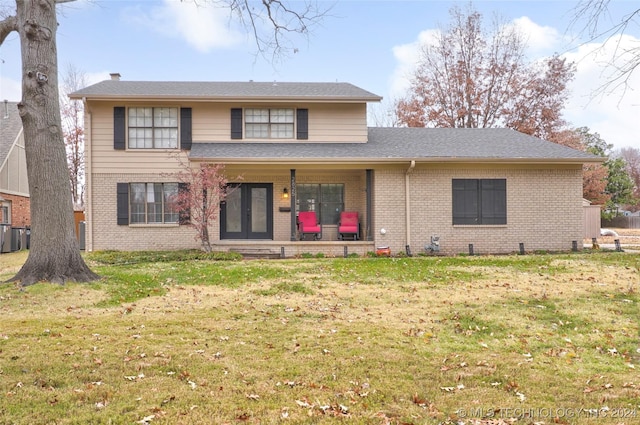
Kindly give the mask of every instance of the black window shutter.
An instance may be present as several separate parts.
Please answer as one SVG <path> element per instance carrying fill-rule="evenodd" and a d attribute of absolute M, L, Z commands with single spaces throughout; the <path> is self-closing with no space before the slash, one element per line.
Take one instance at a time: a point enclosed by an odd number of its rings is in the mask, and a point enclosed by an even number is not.
<path fill-rule="evenodd" d="M 180 108 L 180 143 L 181 149 L 186 150 L 190 150 L 192 143 L 192 108 Z"/>
<path fill-rule="evenodd" d="M 243 132 L 242 129 L 243 125 L 242 108 L 231 108 L 231 139 L 242 139 Z"/>
<path fill-rule="evenodd" d="M 129 225 L 129 183 L 117 183 L 117 225 Z"/>
<path fill-rule="evenodd" d="M 297 139 L 304 140 L 308 139 L 308 109 L 297 109 Z"/>
<path fill-rule="evenodd" d="M 179 224 L 181 225 L 190 224 L 190 209 L 186 208 L 179 211 Z M 188 183 L 178 183 L 178 191 L 181 197 L 182 196 L 190 191 Z"/>
<path fill-rule="evenodd" d="M 114 150 L 124 150 L 126 147 L 126 107 L 114 107 Z"/>

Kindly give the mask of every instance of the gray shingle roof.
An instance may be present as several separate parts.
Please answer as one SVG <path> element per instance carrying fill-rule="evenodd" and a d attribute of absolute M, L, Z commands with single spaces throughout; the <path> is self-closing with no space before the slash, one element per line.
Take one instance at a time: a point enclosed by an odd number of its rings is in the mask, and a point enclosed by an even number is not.
<path fill-rule="evenodd" d="M 22 122 L 18 112 L 17 102 L 9 102 L 6 104 L 7 108 L 5 112 L 5 105 L 3 101 L 0 105 L 0 166 L 3 164 L 11 148 L 22 128 Z"/>
<path fill-rule="evenodd" d="M 387 128 L 373 127 L 368 130 L 369 139 L 367 143 L 245 143 L 241 142 L 225 143 L 194 143 L 189 155 L 191 159 L 227 162 L 259 162 L 264 161 L 295 162 L 387 162 L 415 160 L 419 162 L 444 162 L 449 161 L 472 162 L 510 161 L 523 162 L 568 162 L 577 163 L 602 161 L 602 158 L 508 129 L 500 128 L 479 129 Z"/>
<path fill-rule="evenodd" d="M 319 82 L 315 83 L 279 82 L 229 82 L 143 81 L 132 81 L 106 80 L 72 93 L 70 98 L 116 98 L 120 99 L 135 98 L 172 98 L 227 99 L 258 99 L 275 98 L 300 99 L 378 101 L 381 97 L 351 84 L 347 83 L 335 83 Z"/>

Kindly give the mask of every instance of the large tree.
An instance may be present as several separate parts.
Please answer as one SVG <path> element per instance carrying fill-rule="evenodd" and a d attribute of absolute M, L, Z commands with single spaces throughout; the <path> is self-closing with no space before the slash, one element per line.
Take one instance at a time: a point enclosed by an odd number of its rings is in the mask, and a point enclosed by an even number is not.
<path fill-rule="evenodd" d="M 10 281 L 20 282 L 23 286 L 42 281 L 62 283 L 66 281 L 92 281 L 99 277 L 87 267 L 81 256 L 74 229 L 73 208 L 62 129 L 59 99 L 56 33 L 58 25 L 55 6 L 75 0 L 15 0 L 15 8 L 5 6 L 0 12 L 0 46 L 11 32 L 17 32 L 20 40 L 22 61 L 22 99 L 18 106 L 24 129 L 25 147 L 31 204 L 31 241 L 29 255 L 24 265 Z M 290 9 L 284 0 L 220 0 L 213 3 L 225 5 L 254 34 L 258 50 L 263 53 L 269 51 L 279 54 L 289 47 L 283 43 L 290 32 L 308 34 L 314 23 L 321 19 L 324 14 L 312 1 L 294 2 Z M 264 35 L 265 25 L 272 30 Z"/>
<path fill-rule="evenodd" d="M 412 80 L 408 96 L 397 103 L 397 113 L 400 123 L 409 126 L 479 128 L 505 126 L 533 135 L 544 138 L 563 127 L 561 112 L 567 97 L 567 84 L 574 76 L 574 65 L 555 55 L 543 62 L 526 63 L 524 53 L 526 45 L 515 27 L 496 22 L 492 32 L 488 33 L 483 26 L 482 15 L 470 6 L 465 10 L 455 6 L 450 9 L 451 21 L 448 28 L 441 29 L 433 41 L 423 46 L 419 63 Z"/>
<path fill-rule="evenodd" d="M 16 0 L 15 14 L 0 20 L 0 45 L 8 34 L 15 31 L 19 34 L 22 60 L 22 99 L 18 106 L 23 125 L 28 178 L 31 201 L 31 239 L 29 255 L 23 267 L 10 281 L 18 281 L 24 286 L 40 281 L 63 283 L 67 281 L 92 281 L 99 277 L 87 267 L 81 256 L 74 228 L 73 209 L 67 165 L 65 146 L 62 134 L 59 98 L 56 37 L 57 23 L 55 6 L 65 0 Z"/>

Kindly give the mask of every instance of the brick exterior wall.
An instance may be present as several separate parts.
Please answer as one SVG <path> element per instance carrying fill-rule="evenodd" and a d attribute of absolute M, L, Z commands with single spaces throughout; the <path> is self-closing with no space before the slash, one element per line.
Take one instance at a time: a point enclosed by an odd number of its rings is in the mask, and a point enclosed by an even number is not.
<path fill-rule="evenodd" d="M 193 248 L 199 246 L 194 239 L 195 230 L 186 226 L 170 225 L 129 226 L 117 225 L 117 183 L 142 182 L 168 182 L 173 180 L 154 174 L 104 174 L 92 176 L 91 183 L 92 192 L 87 205 L 86 218 L 87 222 L 86 245 L 86 250 L 169 250 Z"/>
<path fill-rule="evenodd" d="M 410 233 L 407 239 L 406 222 L 405 176 L 408 167 L 379 169 L 374 171 L 372 232 L 373 244 L 353 245 L 353 252 L 363 253 L 377 246 L 389 246 L 394 254 L 403 251 L 409 243 L 412 254 L 422 253 L 433 235 L 440 237 L 441 252 L 448 255 L 467 253 L 469 244 L 473 244 L 475 254 L 518 252 L 520 243 L 524 244 L 526 250 L 566 251 L 572 249 L 572 241 L 582 241 L 582 179 L 580 166 L 536 167 L 530 166 L 472 167 L 417 166 L 409 175 Z M 117 226 L 116 221 L 116 183 L 121 182 L 168 182 L 172 179 L 155 174 L 99 174 L 92 177 L 92 194 L 88 213 L 87 250 L 161 250 L 199 248 L 194 229 L 186 226 L 170 225 L 140 226 Z M 452 182 L 454 178 L 484 179 L 505 178 L 507 183 L 507 225 L 475 225 L 453 226 L 452 221 Z M 345 183 L 345 210 L 360 212 L 363 233 L 361 239 L 365 241 L 366 205 L 365 170 L 328 173 L 309 170 L 297 170 L 296 183 Z M 279 212 L 280 207 L 290 207 L 290 199 L 282 199 L 282 190 L 286 187 L 291 194 L 289 170 L 284 171 L 244 174 L 245 183 L 273 183 L 273 205 L 274 239 L 264 244 L 278 251 L 280 247 L 279 242 L 291 242 L 291 212 Z M 322 242 L 317 244 L 317 250 L 308 246 L 296 248 L 288 243 L 286 250 L 287 256 L 319 252 L 335 256 L 342 256 L 343 246 L 337 241 L 337 229 L 333 226 L 324 226 Z M 219 222 L 210 227 L 211 242 L 219 241 Z M 221 241 L 216 249 L 227 250 L 242 241 Z M 249 240 L 248 245 L 258 242 Z"/>
<path fill-rule="evenodd" d="M 30 198 L 28 197 L 21 196 L 2 193 L 1 196 L 7 201 L 11 201 L 11 223 L 12 227 L 23 227 L 31 225 L 30 206 Z"/>
<path fill-rule="evenodd" d="M 581 167 L 544 168 L 518 167 L 493 169 L 480 167 L 464 169 L 448 168 L 417 168 L 410 173 L 410 214 L 411 220 L 410 244 L 413 255 L 424 251 L 424 246 L 429 243 L 432 235 L 440 237 L 441 252 L 447 254 L 469 253 L 469 244 L 473 244 L 475 254 L 518 252 L 520 243 L 524 243 L 525 250 L 567 251 L 571 249 L 573 241 L 582 242 L 582 186 Z M 507 224 L 492 226 L 453 226 L 452 221 L 452 182 L 454 178 L 484 179 L 505 178 L 507 182 Z M 374 187 L 375 195 L 375 246 L 390 246 L 393 253 L 404 251 L 407 243 L 405 224 L 405 170 L 376 170 Z M 381 227 L 387 230 L 385 235 L 380 234 Z"/>
<path fill-rule="evenodd" d="M 117 183 L 144 182 L 170 182 L 176 180 L 156 174 L 96 174 L 91 177 L 91 193 L 88 201 L 86 243 L 87 250 L 168 250 L 198 248 L 200 243 L 195 240 L 195 229 L 187 226 L 170 225 L 135 225 L 129 226 L 117 225 L 116 196 Z M 280 207 L 290 207 L 290 199 L 282 199 L 282 190 L 286 187 L 291 194 L 289 169 L 284 173 L 243 173 L 243 183 L 273 183 L 273 207 L 274 241 L 291 241 L 291 212 L 279 212 Z M 362 224 L 366 216 L 365 208 L 366 194 L 364 190 L 365 171 L 342 173 L 298 172 L 296 179 L 298 184 L 309 183 L 345 183 L 345 210 L 360 211 Z M 337 241 L 337 226 L 323 226 L 323 241 Z M 217 221 L 210 226 L 210 237 L 212 243 L 220 240 L 220 227 Z M 221 244 L 221 249 L 225 249 L 226 244 Z"/>

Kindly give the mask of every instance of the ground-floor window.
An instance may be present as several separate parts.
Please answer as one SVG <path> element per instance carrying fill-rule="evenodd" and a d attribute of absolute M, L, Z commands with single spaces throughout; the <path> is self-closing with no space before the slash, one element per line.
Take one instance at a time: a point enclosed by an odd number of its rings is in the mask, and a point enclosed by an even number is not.
<path fill-rule="evenodd" d="M 6 224 L 10 224 L 10 212 L 9 205 L 7 204 L 2 204 L 4 205 L 0 205 L 0 223 Z"/>
<path fill-rule="evenodd" d="M 130 224 L 167 223 L 178 223 L 179 217 L 179 212 L 173 202 L 178 193 L 178 183 L 131 183 L 129 192 L 130 198 Z"/>
<path fill-rule="evenodd" d="M 506 179 L 453 179 L 452 186 L 453 208 L 453 225 L 503 225 L 507 223 L 506 196 Z"/>
<path fill-rule="evenodd" d="M 340 214 L 344 209 L 344 184 L 298 184 L 296 187 L 297 192 L 296 203 L 297 212 L 315 211 L 321 224 L 328 225 L 338 224 Z"/>

